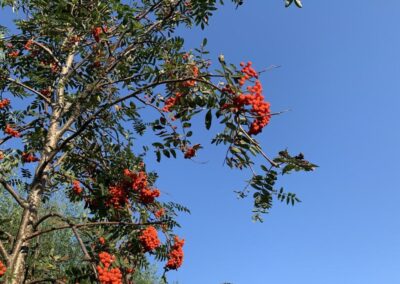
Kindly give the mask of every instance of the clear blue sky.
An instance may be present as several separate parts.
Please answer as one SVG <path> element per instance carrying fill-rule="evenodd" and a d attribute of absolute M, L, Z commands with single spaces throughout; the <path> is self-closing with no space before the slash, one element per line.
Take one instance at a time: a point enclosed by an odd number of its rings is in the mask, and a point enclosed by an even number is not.
<path fill-rule="evenodd" d="M 251 200 L 237 200 L 232 190 L 241 188 L 246 175 L 221 167 L 225 149 L 207 146 L 195 161 L 173 160 L 149 166 L 159 171 L 160 177 L 157 185 L 170 199 L 185 204 L 192 210 L 192 215 L 180 217 L 183 227 L 179 232 L 186 240 L 184 265 L 180 271 L 171 273 L 170 278 L 182 284 L 219 284 L 223 282 L 238 284 L 367 284 L 400 283 L 400 198 L 398 174 L 400 135 L 398 130 L 400 98 L 400 39 L 398 31 L 400 2 L 395 0 L 379 1 L 320 1 L 304 0 L 304 9 L 284 9 L 282 1 L 249 0 L 237 11 L 229 5 L 216 13 L 206 31 L 195 30 L 185 34 L 187 48 L 199 46 L 203 37 L 208 37 L 211 56 L 216 64 L 218 54 L 223 53 L 228 61 L 235 63 L 251 60 L 259 70 L 274 64 L 283 66 L 267 73 L 262 78 L 266 95 L 274 111 L 290 108 L 291 112 L 274 118 L 269 127 L 260 137 L 270 156 L 285 147 L 294 152 L 303 151 L 306 157 L 320 166 L 315 173 L 287 176 L 283 181 L 288 190 L 295 191 L 304 202 L 293 208 L 277 203 L 263 224 L 251 223 Z M 202 133 L 198 142 L 207 145 L 208 133 Z"/>
<path fill-rule="evenodd" d="M 284 9 L 281 1 L 249 1 L 238 10 L 227 7 L 217 13 L 206 31 L 188 33 L 187 47 L 198 45 L 202 37 L 207 36 L 214 57 L 223 52 L 228 61 L 252 60 L 259 70 L 275 63 L 283 66 L 262 76 L 266 97 L 270 100 L 274 111 L 290 108 L 291 112 L 275 118 L 261 138 L 268 152 L 272 154 L 285 146 L 294 151 L 303 151 L 308 158 L 321 166 L 315 173 L 294 175 L 284 181 L 288 189 L 298 192 L 303 202 L 295 208 L 277 204 L 262 225 L 250 222 L 250 201 L 236 200 L 231 190 L 242 184 L 243 176 L 221 167 L 222 149 L 212 147 L 202 152 L 199 161 L 209 161 L 205 166 L 190 162 L 164 164 L 161 170 L 160 187 L 171 189 L 172 197 L 188 205 L 193 211 L 191 216 L 184 218 L 182 234 L 187 238 L 185 266 L 172 277 L 182 283 L 197 284 L 231 282 L 235 284 L 359 284 L 400 283 L 400 188 L 398 179 L 400 154 L 399 110 L 400 102 L 400 57 L 399 16 L 400 2 L 395 0 L 381 1 L 319 1 L 303 0 L 304 9 Z"/>

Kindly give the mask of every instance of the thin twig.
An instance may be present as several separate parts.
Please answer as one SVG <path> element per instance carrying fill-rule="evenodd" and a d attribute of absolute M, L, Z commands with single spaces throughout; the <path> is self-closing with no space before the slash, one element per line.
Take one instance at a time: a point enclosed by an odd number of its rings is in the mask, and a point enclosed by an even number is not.
<path fill-rule="evenodd" d="M 270 114 L 271 116 L 278 115 L 288 112 L 292 111 L 290 110 L 292 109 L 288 109 L 281 111 L 272 113 Z"/>
<path fill-rule="evenodd" d="M 279 168 L 279 165 L 276 163 L 265 154 L 258 142 L 253 138 L 243 129 L 241 125 L 239 125 L 239 127 L 242 131 L 243 134 L 254 144 L 261 155 L 273 166 L 277 168 Z"/>
<path fill-rule="evenodd" d="M 85 257 L 85 260 L 89 261 L 91 264 L 92 269 L 96 277 L 97 278 L 98 278 L 98 274 L 97 271 L 96 266 L 93 262 L 92 258 L 89 254 L 76 228 L 71 222 L 70 224 L 71 230 L 72 230 L 78 242 Z"/>

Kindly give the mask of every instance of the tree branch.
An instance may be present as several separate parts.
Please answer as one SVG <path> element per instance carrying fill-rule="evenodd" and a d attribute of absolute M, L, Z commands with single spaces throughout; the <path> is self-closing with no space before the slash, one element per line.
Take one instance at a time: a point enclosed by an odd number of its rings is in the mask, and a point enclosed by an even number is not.
<path fill-rule="evenodd" d="M 20 196 L 14 189 L 11 185 L 7 183 L 4 179 L 0 178 L 0 183 L 13 197 L 19 205 L 23 208 L 27 208 L 27 201 Z"/>
<path fill-rule="evenodd" d="M 31 40 L 33 44 L 34 44 L 38 46 L 48 53 L 57 64 L 60 65 L 60 62 L 59 61 L 52 51 L 46 46 L 34 40 Z"/>
<path fill-rule="evenodd" d="M 101 222 L 95 222 L 89 223 L 75 224 L 74 227 L 77 228 L 89 227 L 98 226 L 112 225 L 115 226 L 127 226 L 138 227 L 150 225 L 161 224 L 166 223 L 162 221 L 153 222 L 139 223 L 124 222 L 112 221 L 103 221 Z M 35 232 L 25 238 L 25 241 L 28 240 L 32 239 L 40 235 L 59 230 L 67 229 L 71 228 L 71 225 L 63 225 L 65 226 L 54 227 L 44 230 Z"/>
<path fill-rule="evenodd" d="M 63 222 L 67 223 L 73 232 L 85 257 L 84 261 L 85 260 L 91 262 L 91 266 L 95 275 L 96 275 L 97 278 L 97 271 L 95 266 L 92 261 L 92 259 L 87 250 L 76 228 L 76 225 L 74 224 L 69 220 L 60 214 L 56 213 L 51 213 L 44 216 L 38 220 L 34 226 L 35 229 L 43 222 L 48 219 L 54 217 L 60 218 Z"/>
<path fill-rule="evenodd" d="M 26 282 L 27 284 L 31 284 L 46 283 L 51 282 L 49 283 L 59 284 L 63 284 L 67 283 L 59 279 L 49 278 L 40 278 L 42 279 L 37 279 Z"/>
<path fill-rule="evenodd" d="M 6 261 L 8 265 L 9 259 L 9 255 L 6 248 L 5 247 L 2 241 L 0 241 L 0 254 Z"/>
<path fill-rule="evenodd" d="M 57 92 L 57 102 L 62 108 L 64 105 L 65 98 L 64 96 L 65 90 L 65 86 L 69 78 L 70 72 L 70 70 L 73 64 L 75 56 L 76 49 L 78 45 L 77 41 L 73 46 L 67 57 L 65 64 L 62 68 L 60 75 L 60 79 L 58 83 Z"/>
<path fill-rule="evenodd" d="M 10 77 L 5 79 L 10 82 L 20 86 L 32 92 L 43 99 L 44 100 L 49 104 L 52 102 L 45 96 L 36 90 L 29 86 L 17 80 Z"/>
<path fill-rule="evenodd" d="M 121 102 L 134 97 L 140 94 L 146 90 L 152 88 L 162 85 L 166 84 L 184 82 L 190 80 L 194 80 L 208 85 L 216 89 L 220 90 L 219 88 L 208 81 L 200 78 L 192 77 L 186 77 L 188 78 L 174 79 L 164 80 L 160 81 L 156 81 L 136 90 L 136 91 L 128 95 L 124 96 L 109 103 L 101 105 L 97 111 L 86 119 L 82 126 L 77 130 L 73 134 L 67 138 L 50 154 L 48 160 L 44 161 L 38 170 L 38 172 L 42 172 L 46 167 L 59 152 L 62 149 L 72 140 L 81 134 L 100 114 L 108 109 L 113 106 Z M 57 136 L 62 135 L 68 128 L 73 121 L 77 118 L 73 115 L 65 124 L 63 128 L 57 134 Z"/>
<path fill-rule="evenodd" d="M 65 217 L 58 213 L 53 212 L 48 214 L 47 214 L 43 216 L 38 220 L 37 221 L 33 226 L 34 230 L 36 230 L 38 226 L 46 220 L 50 218 L 56 217 L 57 218 L 61 218 L 59 219 L 65 220 Z"/>
<path fill-rule="evenodd" d="M 258 141 L 253 138 L 243 129 L 241 125 L 239 125 L 239 127 L 244 135 L 254 144 L 259 152 L 273 167 L 278 168 L 279 168 L 279 165 L 276 163 L 266 155 L 262 148 L 258 142 Z"/>
<path fill-rule="evenodd" d="M 70 224 L 71 229 L 73 232 L 75 236 L 85 257 L 85 260 L 89 261 L 91 265 L 93 271 L 96 277 L 97 278 L 98 278 L 98 274 L 97 271 L 96 266 L 93 262 L 93 260 L 91 256 L 89 254 L 76 228 L 73 224 Z"/>
<path fill-rule="evenodd" d="M 6 238 L 8 238 L 10 242 L 13 242 L 14 238 L 11 234 L 5 231 L 1 230 L 0 231 L 0 236 L 2 234 L 6 236 L 8 237 Z"/>

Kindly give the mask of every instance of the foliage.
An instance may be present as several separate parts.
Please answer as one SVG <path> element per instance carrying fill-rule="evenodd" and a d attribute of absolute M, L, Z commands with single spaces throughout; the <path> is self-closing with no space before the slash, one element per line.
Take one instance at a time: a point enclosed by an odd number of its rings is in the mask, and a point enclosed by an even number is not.
<path fill-rule="evenodd" d="M 3 26 L 0 48 L 4 58 L 0 61 L 0 128 L 5 133 L 0 139 L 0 165 L 1 201 L 6 203 L 4 215 L 12 217 L 1 222 L 2 234 L 13 237 L 0 242 L 0 255 L 7 268 L 4 278 L 11 283 L 50 281 L 61 283 L 132 283 L 136 276 L 133 272 L 148 268 L 151 258 L 164 263 L 163 282 L 169 270 L 177 269 L 182 265 L 184 241 L 175 235 L 174 229 L 180 226 L 175 219 L 180 212 L 190 212 L 184 206 L 158 198 L 161 192 L 156 188 L 158 174 L 143 162 L 154 154 L 157 161 L 182 156 L 187 159 L 195 157 L 203 146 L 192 140 L 194 118 L 201 116 L 206 129 L 213 131 L 215 123 L 223 127 L 211 142 L 217 145 L 224 145 L 226 150 L 225 164 L 231 168 L 251 171 L 249 186 L 253 188 L 255 220 L 271 208 L 273 198 L 293 204 L 299 201 L 296 195 L 274 187 L 278 174 L 313 170 L 315 166 L 304 159 L 303 155 L 292 156 L 283 150 L 276 159 L 269 159 L 256 138 L 274 115 L 263 95 L 260 76 L 251 63 L 241 63 L 241 67 L 227 63 L 223 55 L 219 57 L 220 69 L 211 72 L 206 38 L 200 47 L 190 51 L 184 50 L 184 39 L 175 34 L 177 28 L 205 27 L 219 4 L 214 0 L 183 1 L 179 0 L 104 1 L 92 0 L 22 0 L 17 1 L 1 1 L 2 6 L 10 6 L 24 15 L 15 21 L 19 33 L 10 34 Z M 152 141 L 140 149 L 134 143 L 145 135 Z M 244 198 L 250 190 L 248 186 L 240 195 Z M 260 167 L 264 174 L 257 175 L 255 167 Z M 244 1 L 232 0 L 237 7 Z"/>
<path fill-rule="evenodd" d="M 55 231 L 48 234 L 44 234 L 33 241 L 26 265 L 26 271 L 27 275 L 41 275 L 44 279 L 55 275 L 59 278 L 62 278 L 70 267 L 79 265 L 82 256 L 79 247 L 76 242 L 71 231 Z M 5 195 L 5 192 L 0 192 L 0 212 L 1 220 L 0 239 L 5 243 L 6 247 L 11 247 L 18 230 L 19 222 L 21 218 L 22 212 L 21 208 L 15 204 L 9 196 Z M 76 206 L 69 204 L 70 208 L 66 208 L 62 203 L 62 198 L 53 199 L 40 208 L 39 212 L 40 216 L 50 212 L 59 212 L 64 215 L 70 215 L 72 210 L 76 216 L 82 215 L 83 211 Z M 51 219 L 42 228 L 47 230 L 59 224 L 58 220 Z"/>

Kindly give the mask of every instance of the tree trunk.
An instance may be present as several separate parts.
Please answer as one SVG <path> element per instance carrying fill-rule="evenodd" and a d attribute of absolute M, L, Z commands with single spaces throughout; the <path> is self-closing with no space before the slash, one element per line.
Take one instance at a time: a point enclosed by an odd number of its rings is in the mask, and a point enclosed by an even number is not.
<path fill-rule="evenodd" d="M 25 238 L 34 232 L 34 225 L 38 217 L 38 209 L 41 205 L 41 195 L 45 189 L 48 178 L 48 171 L 52 160 L 57 152 L 56 147 L 59 138 L 62 133 L 59 129 L 59 120 L 64 110 L 64 96 L 66 76 L 70 68 L 73 63 L 75 50 L 73 49 L 69 54 L 60 74 L 60 80 L 56 91 L 57 95 L 57 107 L 55 104 L 52 106 L 53 110 L 50 120 L 50 124 L 47 135 L 45 145 L 30 188 L 28 199 L 28 208 L 24 209 L 17 237 L 14 244 L 10 261 L 12 274 L 11 279 L 6 283 L 15 284 L 24 283 L 25 279 L 26 266 L 26 262 L 31 241 Z M 74 48 L 78 45 L 76 42 Z"/>
<path fill-rule="evenodd" d="M 33 226 L 37 218 L 37 210 L 41 202 L 40 197 L 40 193 L 41 187 L 38 185 L 32 187 L 32 189 L 29 195 L 29 201 L 28 199 L 29 207 L 24 210 L 19 230 L 17 237 L 15 241 L 10 263 L 12 264 L 10 268 L 12 273 L 11 279 L 7 283 L 13 284 L 17 284 L 24 283 L 25 278 L 26 262 L 27 257 L 29 252 L 30 240 L 25 240 L 34 230 Z"/>
<path fill-rule="evenodd" d="M 48 177 L 47 171 L 49 167 L 49 162 L 52 158 L 52 152 L 56 144 L 57 119 L 53 118 L 52 121 L 47 138 L 47 146 L 46 146 L 36 170 L 32 183 L 29 190 L 28 203 L 28 208 L 24 209 L 20 225 L 18 234 L 13 247 L 10 264 L 11 264 L 11 279 L 6 283 L 15 284 L 24 283 L 27 269 L 26 262 L 29 251 L 29 248 L 31 244 L 31 240 L 26 240 L 27 237 L 33 233 L 35 229 L 34 226 L 38 216 L 38 210 L 41 205 L 41 196 L 45 188 Z"/>

